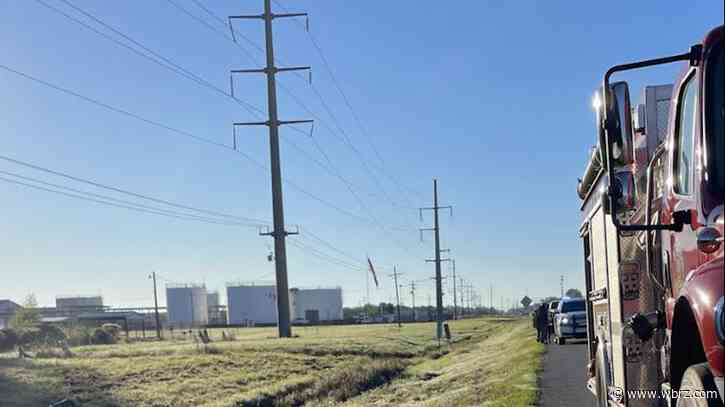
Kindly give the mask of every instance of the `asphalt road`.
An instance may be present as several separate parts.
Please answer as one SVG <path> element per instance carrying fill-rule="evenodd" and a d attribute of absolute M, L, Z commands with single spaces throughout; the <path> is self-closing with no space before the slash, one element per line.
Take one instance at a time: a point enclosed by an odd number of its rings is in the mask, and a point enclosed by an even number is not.
<path fill-rule="evenodd" d="M 543 371 L 540 379 L 541 395 L 539 405 L 543 407 L 596 407 L 594 396 L 586 389 L 586 341 L 578 341 L 563 345 L 551 344 L 547 345 L 547 351 L 543 359 Z"/>

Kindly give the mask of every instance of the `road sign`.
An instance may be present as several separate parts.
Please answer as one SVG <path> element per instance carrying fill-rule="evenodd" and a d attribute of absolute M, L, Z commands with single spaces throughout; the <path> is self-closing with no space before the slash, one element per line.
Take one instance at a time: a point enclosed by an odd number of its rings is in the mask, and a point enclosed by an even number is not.
<path fill-rule="evenodd" d="M 524 296 L 520 302 L 523 306 L 525 308 L 527 308 L 532 302 L 532 301 L 528 296 Z"/>

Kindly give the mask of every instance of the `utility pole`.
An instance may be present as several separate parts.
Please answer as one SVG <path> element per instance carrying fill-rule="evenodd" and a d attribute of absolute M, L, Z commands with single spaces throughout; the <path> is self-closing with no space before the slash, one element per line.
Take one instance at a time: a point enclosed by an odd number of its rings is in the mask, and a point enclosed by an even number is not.
<path fill-rule="evenodd" d="M 426 260 L 426 262 L 435 262 L 436 298 L 436 331 L 437 339 L 440 340 L 443 335 L 443 297 L 442 288 L 441 259 L 439 213 L 439 209 L 448 209 L 452 212 L 452 207 L 448 206 L 442 207 L 438 205 L 438 198 L 437 181 L 435 178 L 433 181 L 433 202 L 433 207 L 423 208 L 419 208 L 422 217 L 422 210 L 432 210 L 434 214 L 434 228 L 421 228 L 421 238 L 423 231 L 434 231 L 435 239 L 435 258 Z"/>
<path fill-rule="evenodd" d="M 472 309 L 473 291 L 473 284 L 469 284 L 465 287 L 466 291 L 467 299 L 467 304 L 469 312 L 470 313 L 472 313 Z"/>
<path fill-rule="evenodd" d="M 160 318 L 159 314 L 158 305 L 157 288 L 156 277 L 156 273 L 157 272 L 153 271 L 150 277 L 153 281 L 154 298 L 154 302 L 156 329 L 157 339 L 160 340 L 162 339 L 161 332 Z"/>
<path fill-rule="evenodd" d="M 561 297 L 565 296 L 564 295 L 564 277 L 562 274 L 560 277 L 560 285 Z"/>
<path fill-rule="evenodd" d="M 411 289 L 412 308 L 413 316 L 413 322 L 417 321 L 416 316 L 415 297 L 415 281 L 412 281 L 410 285 Z"/>
<path fill-rule="evenodd" d="M 277 18 L 308 16 L 304 13 L 273 14 L 271 7 L 271 0 L 264 0 L 264 13 L 259 15 L 229 16 L 229 23 L 230 29 L 234 38 L 234 30 L 231 24 L 231 19 L 263 19 L 265 28 L 266 67 L 262 69 L 247 69 L 231 71 L 232 75 L 238 73 L 266 73 L 267 83 L 268 121 L 264 122 L 256 122 L 234 123 L 236 148 L 236 126 L 249 126 L 266 125 L 269 129 L 270 158 L 273 216 L 273 230 L 259 234 L 274 237 L 275 266 L 277 299 L 278 325 L 278 337 L 291 337 L 290 311 L 289 300 L 286 249 L 286 236 L 297 232 L 287 232 L 285 229 L 279 143 L 279 126 L 288 124 L 311 123 L 311 120 L 279 121 L 278 116 L 276 86 L 276 73 L 286 71 L 307 70 L 311 67 L 301 67 L 279 68 L 275 67 L 273 32 L 273 20 Z M 232 88 L 230 93 L 234 94 L 233 81 L 230 81 Z"/>
<path fill-rule="evenodd" d="M 397 317 L 398 327 L 401 327 L 402 325 L 401 321 L 400 304 L 399 292 L 398 277 L 399 274 L 397 272 L 396 266 L 393 267 L 393 272 L 392 276 L 394 277 L 395 289 L 396 297 L 396 301 Z"/>
<path fill-rule="evenodd" d="M 453 282 L 453 296 L 454 304 L 453 314 L 454 320 L 458 319 L 457 304 L 457 299 L 456 278 L 456 266 L 455 259 L 450 260 L 452 264 Z"/>
<path fill-rule="evenodd" d="M 463 290 L 464 284 L 464 279 L 461 277 L 459 277 L 459 283 L 460 290 L 459 288 L 460 293 L 461 315 L 464 315 L 466 310 L 465 311 L 464 292 L 464 288 Z"/>

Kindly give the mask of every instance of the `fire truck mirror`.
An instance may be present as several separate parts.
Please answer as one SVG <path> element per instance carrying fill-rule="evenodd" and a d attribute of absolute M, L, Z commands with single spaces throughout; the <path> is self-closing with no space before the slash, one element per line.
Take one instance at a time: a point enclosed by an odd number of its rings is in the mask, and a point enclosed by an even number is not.
<path fill-rule="evenodd" d="M 615 198 L 617 199 L 617 205 L 616 205 L 618 213 L 629 211 L 635 209 L 635 185 L 633 173 L 630 171 L 620 171 L 615 174 L 614 185 L 614 190 L 616 194 Z"/>
<path fill-rule="evenodd" d="M 606 129 L 609 134 L 609 141 L 610 145 L 608 150 L 615 166 L 625 166 L 631 164 L 634 156 L 633 147 L 633 137 L 631 108 L 629 90 L 627 82 L 621 81 L 611 84 L 607 99 L 606 107 L 602 102 L 601 89 L 596 94 L 594 100 L 594 105 L 597 115 L 597 122 L 599 134 L 599 145 L 603 146 L 606 140 L 604 130 Z M 605 115 L 606 108 L 606 124 L 604 120 Z M 606 168 L 606 159 L 604 165 Z"/>
<path fill-rule="evenodd" d="M 601 195 L 601 204 L 603 209 L 606 214 L 612 214 L 611 208 L 609 202 L 609 193 L 611 193 L 613 198 L 616 203 L 616 215 L 621 215 L 629 211 L 634 210 L 636 205 L 635 196 L 635 183 L 633 173 L 630 171 L 618 171 L 615 176 L 612 182 L 612 186 L 611 190 L 603 189 Z"/>

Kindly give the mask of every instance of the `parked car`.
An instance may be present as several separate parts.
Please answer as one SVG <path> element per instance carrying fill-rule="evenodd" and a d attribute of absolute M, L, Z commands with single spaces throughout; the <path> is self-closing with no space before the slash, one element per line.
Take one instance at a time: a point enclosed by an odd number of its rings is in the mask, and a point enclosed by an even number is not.
<path fill-rule="evenodd" d="M 567 339 L 586 338 L 587 334 L 587 319 L 586 315 L 585 302 L 583 298 L 573 298 L 563 297 L 558 305 L 557 312 L 554 319 L 554 341 L 561 345 L 565 344 Z"/>

